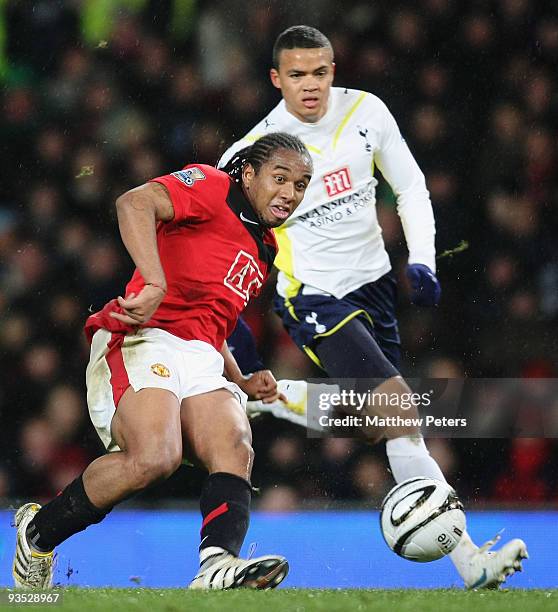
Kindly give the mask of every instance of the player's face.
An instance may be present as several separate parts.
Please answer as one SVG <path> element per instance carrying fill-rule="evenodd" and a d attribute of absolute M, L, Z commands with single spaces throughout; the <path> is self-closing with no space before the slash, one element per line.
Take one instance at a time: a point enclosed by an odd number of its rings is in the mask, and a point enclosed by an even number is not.
<path fill-rule="evenodd" d="M 309 156 L 304 156 L 294 151 L 285 149 L 280 149 L 272 155 L 271 159 L 262 165 L 257 173 L 251 165 L 247 164 L 243 171 L 243 183 L 246 194 L 261 224 L 267 227 L 278 227 L 290 216 L 301 202 L 312 175 L 312 163 Z"/>
<path fill-rule="evenodd" d="M 320 120 L 327 111 L 331 85 L 333 81 L 334 73 L 333 53 L 330 48 L 297 48 L 293 49 L 283 49 L 279 55 L 279 67 L 270 71 L 271 81 L 276 88 L 280 89 L 288 111 L 303 122 L 314 123 Z"/>

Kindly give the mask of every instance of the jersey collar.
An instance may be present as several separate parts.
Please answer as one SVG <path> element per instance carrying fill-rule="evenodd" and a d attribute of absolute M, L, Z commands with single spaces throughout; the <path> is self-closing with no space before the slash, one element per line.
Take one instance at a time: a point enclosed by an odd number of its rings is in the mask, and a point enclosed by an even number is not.
<path fill-rule="evenodd" d="M 231 180 L 231 185 L 226 200 L 227 204 L 234 214 L 253 238 L 257 245 L 260 259 L 265 262 L 268 268 L 272 266 L 277 252 L 275 245 L 275 241 L 271 230 L 266 228 L 261 225 L 252 207 L 246 198 L 239 184 Z"/>

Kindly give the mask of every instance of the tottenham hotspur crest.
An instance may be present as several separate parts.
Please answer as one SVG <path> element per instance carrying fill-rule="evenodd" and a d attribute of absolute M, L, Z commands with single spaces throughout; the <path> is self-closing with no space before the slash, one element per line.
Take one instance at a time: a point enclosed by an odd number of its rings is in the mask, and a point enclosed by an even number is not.
<path fill-rule="evenodd" d="M 361 137 L 364 138 L 365 144 L 365 148 L 366 152 L 370 152 L 372 149 L 372 147 L 368 140 L 368 128 L 364 128 L 360 126 L 357 126 L 358 132 Z"/>

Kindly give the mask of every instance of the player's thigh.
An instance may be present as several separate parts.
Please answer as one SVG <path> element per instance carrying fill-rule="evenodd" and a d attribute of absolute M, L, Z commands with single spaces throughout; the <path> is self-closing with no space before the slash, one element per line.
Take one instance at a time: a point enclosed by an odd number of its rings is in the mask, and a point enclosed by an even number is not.
<path fill-rule="evenodd" d="M 91 419 L 102 441 L 109 452 L 126 448 L 129 452 L 136 449 L 136 440 L 156 446 L 159 440 L 177 437 L 180 441 L 179 414 L 179 399 L 181 395 L 181 384 L 182 360 L 174 338 L 156 329 L 140 329 L 137 333 L 124 336 L 101 329 L 96 332 L 92 341 L 90 359 L 86 373 L 88 407 Z M 152 425 L 153 433 L 149 432 Z"/>
<path fill-rule="evenodd" d="M 418 429 L 415 421 L 418 417 L 417 407 L 408 401 L 412 392 L 397 370 L 389 360 L 369 329 L 363 322 L 355 317 L 334 334 L 320 340 L 316 347 L 316 352 L 329 376 L 351 380 L 351 387 L 348 391 L 352 390 L 367 396 L 369 400 L 365 408 L 366 415 L 379 418 L 378 425 L 371 424 L 366 419 L 362 432 L 368 440 L 377 441 L 385 437 L 396 437 L 415 434 Z M 348 406 L 340 411 L 361 416 L 365 414 Z M 401 425 L 383 425 L 384 422 L 405 423 Z M 385 421 L 389 417 L 396 417 L 394 421 Z"/>
<path fill-rule="evenodd" d="M 179 401 L 175 394 L 165 389 L 157 388 L 144 388 L 135 392 L 131 385 L 124 393 L 119 402 L 111 424 L 112 437 L 121 449 L 135 455 L 147 455 L 176 460 L 180 458 L 182 454 L 180 411 Z"/>
<path fill-rule="evenodd" d="M 377 385 L 386 380 L 400 374 L 385 355 L 374 336 L 366 324 L 357 317 L 349 321 L 332 334 L 321 338 L 316 342 L 315 350 L 323 367 L 329 376 L 335 378 L 351 378 L 372 379 Z"/>
<path fill-rule="evenodd" d="M 230 463 L 243 465 L 247 459 L 251 462 L 252 453 L 251 444 L 252 438 L 250 426 L 244 409 L 232 393 L 224 388 L 184 398 L 181 403 L 180 414 L 184 443 L 197 459 L 211 471 L 215 471 L 215 466 Z"/>

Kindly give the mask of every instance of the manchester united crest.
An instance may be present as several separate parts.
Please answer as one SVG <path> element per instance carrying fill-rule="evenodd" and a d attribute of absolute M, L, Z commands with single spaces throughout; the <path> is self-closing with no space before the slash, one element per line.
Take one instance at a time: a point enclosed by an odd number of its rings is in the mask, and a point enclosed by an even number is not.
<path fill-rule="evenodd" d="M 166 378 L 170 377 L 170 372 L 168 368 L 164 365 L 160 363 L 157 363 L 150 366 L 151 370 L 155 375 Z"/>

